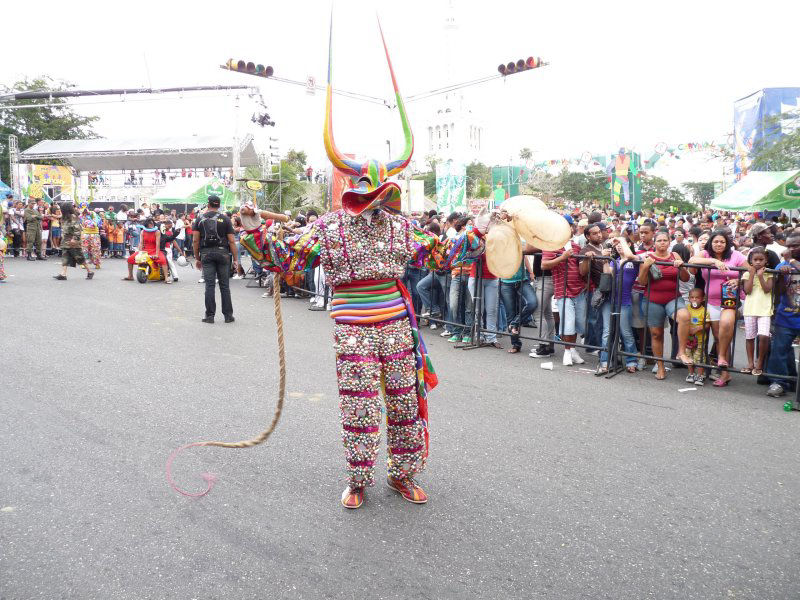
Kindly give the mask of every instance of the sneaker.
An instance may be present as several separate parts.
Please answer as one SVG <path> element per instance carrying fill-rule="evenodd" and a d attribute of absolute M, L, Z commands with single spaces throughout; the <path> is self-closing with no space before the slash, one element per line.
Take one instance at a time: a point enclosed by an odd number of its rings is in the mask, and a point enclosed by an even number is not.
<path fill-rule="evenodd" d="M 563 366 L 572 366 L 573 364 L 573 357 L 571 351 L 572 350 L 565 349 L 562 361 Z"/>
<path fill-rule="evenodd" d="M 575 364 L 583 364 L 586 362 L 585 361 L 580 355 L 577 348 L 571 348 L 570 351 L 571 356 L 572 360 Z"/>
<path fill-rule="evenodd" d="M 201 277 L 198 281 L 198 283 L 205 283 L 205 279 Z"/>
<path fill-rule="evenodd" d="M 694 383 L 695 381 L 695 375 L 693 374 L 688 374 L 685 379 L 686 382 L 689 383 Z"/>
<path fill-rule="evenodd" d="M 364 488 L 357 488 L 353 489 L 348 486 L 344 491 L 341 498 L 341 502 L 344 507 L 350 509 L 356 509 L 362 506 L 364 499 Z"/>
<path fill-rule="evenodd" d="M 658 373 L 658 364 L 654 365 L 651 371 L 654 375 Z M 665 363 L 665 371 L 668 372 L 672 370 L 672 366 L 668 365 L 670 364 Z"/>
<path fill-rule="evenodd" d="M 212 316 L 208 317 L 205 317 L 200 320 L 204 323 L 211 324 L 215 323 L 214 322 L 214 317 Z"/>
<path fill-rule="evenodd" d="M 447 338 L 451 336 L 452 334 L 449 330 L 448 332 L 445 328 L 440 334 L 439 333 L 440 337 Z"/>
<path fill-rule="evenodd" d="M 243 278 L 238 274 L 235 274 L 231 279 L 235 280 L 239 280 Z"/>
<path fill-rule="evenodd" d="M 235 322 L 235 318 L 232 316 L 227 316 L 224 318 L 224 322 L 227 323 L 231 323 Z"/>
<path fill-rule="evenodd" d="M 87 274 L 86 279 L 90 280 L 93 279 L 94 273 L 95 272 L 87 272 Z"/>
<path fill-rule="evenodd" d="M 646 363 L 645 359 L 641 358 L 637 360 L 637 368 L 639 371 L 643 371 L 646 365 Z"/>
<path fill-rule="evenodd" d="M 57 280 L 61 280 L 62 281 L 67 279 L 67 277 L 63 275 L 59 274 L 60 275 L 54 275 L 53 278 Z"/>
<path fill-rule="evenodd" d="M 430 329 L 433 330 L 439 329 L 438 328 L 437 324 L 433 323 L 430 324 Z"/>
<path fill-rule="evenodd" d="M 469 336 L 465 336 L 461 338 L 461 342 L 467 344 L 471 344 L 472 342 L 472 338 Z"/>
<path fill-rule="evenodd" d="M 599 350 L 595 349 L 594 350 L 590 350 L 586 353 L 589 355 L 595 356 L 599 356 L 600 352 Z"/>
<path fill-rule="evenodd" d="M 786 394 L 783 386 L 778 383 L 772 383 L 767 390 L 766 395 L 770 397 L 780 397 Z"/>
<path fill-rule="evenodd" d="M 694 379 L 694 385 L 699 386 L 704 386 L 705 378 L 705 376 L 701 375 L 696 375 Z"/>
<path fill-rule="evenodd" d="M 530 351 L 529 356 L 535 358 L 541 358 L 550 357 L 555 354 L 554 347 L 547 344 L 541 344 L 535 348 Z"/>
<path fill-rule="evenodd" d="M 608 373 L 608 367 L 607 363 L 599 363 L 595 372 L 595 376 L 600 376 L 604 375 Z"/>
<path fill-rule="evenodd" d="M 388 486 L 392 489 L 400 493 L 405 500 L 417 504 L 423 504 L 427 502 L 428 498 L 425 492 L 409 477 L 403 480 L 399 480 L 388 477 Z"/>
<path fill-rule="evenodd" d="M 450 337 L 449 337 L 447 341 L 451 343 L 456 343 L 460 342 L 462 338 L 459 334 L 455 334 Z"/>

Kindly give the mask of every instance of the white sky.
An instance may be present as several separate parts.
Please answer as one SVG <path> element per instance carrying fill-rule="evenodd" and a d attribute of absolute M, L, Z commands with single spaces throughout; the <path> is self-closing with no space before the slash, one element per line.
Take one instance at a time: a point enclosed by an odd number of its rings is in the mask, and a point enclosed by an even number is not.
<path fill-rule="evenodd" d="M 800 20 L 800 0 L 767 0 L 757 3 L 732 0 L 601 2 L 495 0 L 491 2 L 452 1 L 458 27 L 446 45 L 443 25 L 449 1 L 337 0 L 334 5 L 334 87 L 390 98 L 392 91 L 375 20 L 376 10 L 381 18 L 401 91 L 405 96 L 495 73 L 499 63 L 536 54 L 552 64 L 544 68 L 464 90 L 466 99 L 485 124 L 490 144 L 489 161 L 499 163 L 516 158 L 523 145 L 534 149 L 536 160 L 578 156 L 586 151 L 609 154 L 622 145 L 641 150 L 646 159 L 655 143 L 724 141 L 732 130 L 733 101 L 763 87 L 800 86 L 796 27 Z M 324 95 L 308 96 L 302 88 L 220 70 L 217 66 L 232 57 L 273 65 L 276 75 L 303 81 L 311 74 L 325 84 L 330 1 L 206 3 L 146 0 L 125 5 L 74 0 L 71 4 L 40 0 L 33 11 L 27 3 L 13 2 L 4 7 L 4 49 L 0 56 L 0 72 L 6 84 L 25 76 L 48 75 L 73 81 L 80 88 L 236 84 L 259 85 L 278 127 L 261 129 L 248 122 L 256 106 L 243 98 L 238 133 L 253 132 L 260 144 L 269 136 L 278 138 L 282 154 L 290 147 L 306 150 L 314 167 L 327 167 L 322 142 Z M 234 132 L 234 98 L 188 95 L 183 99 L 91 105 L 81 111 L 101 116 L 97 132 L 110 138 Z M 403 143 L 399 120 L 383 108 L 334 96 L 334 129 L 339 149 L 386 159 L 386 138 L 396 150 Z M 435 107 L 435 100 L 408 103 L 408 115 L 417 135 L 417 161 L 424 159 L 423 117 Z"/>

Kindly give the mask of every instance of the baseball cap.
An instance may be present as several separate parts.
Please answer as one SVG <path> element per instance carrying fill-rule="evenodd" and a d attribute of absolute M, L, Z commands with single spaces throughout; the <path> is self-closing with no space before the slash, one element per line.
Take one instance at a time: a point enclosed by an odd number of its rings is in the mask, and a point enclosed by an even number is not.
<path fill-rule="evenodd" d="M 746 235 L 753 239 L 754 239 L 764 231 L 770 228 L 766 223 L 757 223 L 751 226 Z"/>
<path fill-rule="evenodd" d="M 221 203 L 221 201 L 219 197 L 215 195 L 209 195 L 208 198 L 208 205 L 212 207 L 219 207 Z"/>
<path fill-rule="evenodd" d="M 574 220 L 570 215 L 566 214 L 563 215 L 563 216 L 567 222 L 571 225 L 575 224 L 574 223 Z"/>

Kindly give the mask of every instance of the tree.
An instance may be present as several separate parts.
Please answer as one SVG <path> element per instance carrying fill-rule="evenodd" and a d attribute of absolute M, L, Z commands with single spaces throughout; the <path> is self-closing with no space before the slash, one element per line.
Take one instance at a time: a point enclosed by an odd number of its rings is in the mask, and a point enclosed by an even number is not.
<path fill-rule="evenodd" d="M 609 198 L 605 175 L 601 173 L 589 173 L 571 172 L 564 168 L 558 176 L 555 185 L 555 195 L 574 202 L 602 204 L 608 202 Z"/>
<path fill-rule="evenodd" d="M 695 204 L 699 204 L 704 210 L 706 205 L 714 199 L 714 183 L 702 182 L 686 182 L 682 184 L 690 193 Z"/>
<path fill-rule="evenodd" d="M 531 160 L 533 154 L 530 148 L 526 147 L 521 149 L 519 155 L 520 159 L 526 162 L 530 160 Z"/>
<path fill-rule="evenodd" d="M 297 167 L 299 172 L 304 169 L 307 162 L 307 154 L 303 151 L 297 151 L 293 149 L 290 149 L 286 156 L 285 161 Z"/>
<path fill-rule="evenodd" d="M 100 117 L 85 117 L 78 114 L 68 105 L 66 99 L 60 98 L 14 101 L 6 105 L 54 104 L 56 105 L 12 110 L 0 110 L 0 147 L 2 151 L 0 158 L 0 178 L 11 183 L 8 170 L 9 162 L 8 135 L 17 135 L 19 148 L 24 150 L 43 140 L 50 139 L 85 139 L 98 137 L 93 129 L 93 125 Z M 29 80 L 25 79 L 10 86 L 0 86 L 3 93 L 12 93 L 16 91 L 60 91 L 72 87 L 67 82 L 55 80 L 46 76 Z M 59 161 L 43 161 L 49 164 L 59 164 Z"/>
<path fill-rule="evenodd" d="M 475 198 L 484 198 L 489 197 L 491 190 L 491 186 L 492 176 L 490 167 L 480 162 L 475 161 L 466 166 L 467 190 L 467 196 Z"/>
<path fill-rule="evenodd" d="M 792 111 L 770 117 L 765 120 L 761 141 L 753 147 L 751 155 L 751 163 L 748 170 L 765 171 L 775 171 L 800 169 L 800 111 Z"/>
<path fill-rule="evenodd" d="M 669 185 L 665 179 L 659 177 L 648 175 L 644 175 L 641 180 L 642 200 L 642 208 L 666 212 L 670 211 L 670 207 L 674 207 L 678 212 L 694 212 L 698 208 L 693 204 L 685 199 L 685 195 L 679 190 Z M 662 198 L 664 202 L 657 204 L 653 204 L 654 198 Z"/>

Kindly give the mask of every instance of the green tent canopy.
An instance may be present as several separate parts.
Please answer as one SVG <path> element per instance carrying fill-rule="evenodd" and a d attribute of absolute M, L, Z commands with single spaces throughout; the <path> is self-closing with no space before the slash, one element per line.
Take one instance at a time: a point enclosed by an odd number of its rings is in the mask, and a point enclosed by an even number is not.
<path fill-rule="evenodd" d="M 187 178 L 181 177 L 169 182 L 166 186 L 151 198 L 151 202 L 162 204 L 198 204 L 205 205 L 209 195 L 217 195 L 221 200 L 222 207 L 231 208 L 238 206 L 238 195 L 232 191 L 216 178 Z"/>
<path fill-rule="evenodd" d="M 800 209 L 800 171 L 781 171 L 767 172 L 753 171 L 712 201 L 710 208 L 731 211 L 775 211 L 783 209 Z"/>

